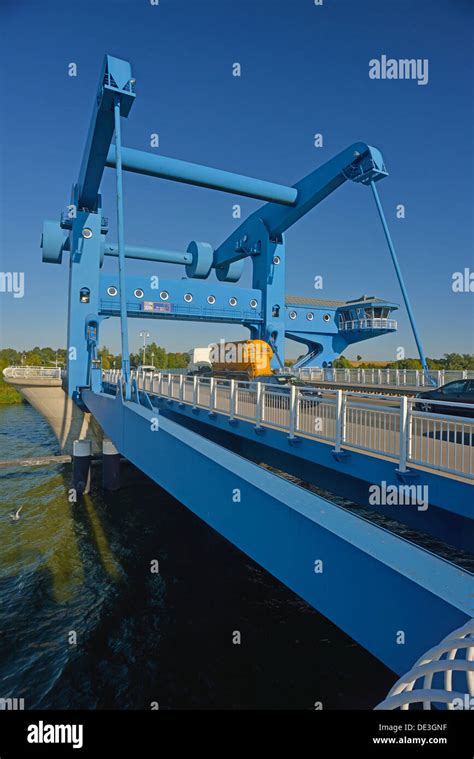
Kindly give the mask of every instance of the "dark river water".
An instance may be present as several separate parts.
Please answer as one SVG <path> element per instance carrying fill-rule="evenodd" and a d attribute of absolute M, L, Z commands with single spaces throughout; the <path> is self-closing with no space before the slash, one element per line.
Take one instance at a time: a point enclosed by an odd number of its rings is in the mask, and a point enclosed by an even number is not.
<path fill-rule="evenodd" d="M 118 493 L 105 495 L 100 489 L 101 466 L 94 467 L 93 492 L 79 503 L 69 503 L 70 469 L 68 465 L 41 468 L 0 470 L 0 698 L 25 698 L 25 708 L 150 709 L 153 702 L 163 709 L 312 709 L 320 701 L 325 709 L 369 709 L 383 699 L 397 677 L 318 613 L 130 465 L 123 466 L 123 487 Z M 0 406 L 0 459 L 57 453 L 56 441 L 45 422 L 29 405 Z M 241 631 L 241 645 L 233 645 L 233 631 Z M 19 521 L 13 521 L 9 515 L 22 506 Z M 151 562 L 158 560 L 160 573 L 150 572 Z"/>

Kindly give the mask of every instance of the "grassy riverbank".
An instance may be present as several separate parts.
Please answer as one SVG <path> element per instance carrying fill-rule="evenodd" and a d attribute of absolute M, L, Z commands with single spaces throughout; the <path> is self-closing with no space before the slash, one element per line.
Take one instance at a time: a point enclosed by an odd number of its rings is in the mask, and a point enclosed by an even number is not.
<path fill-rule="evenodd" d="M 13 387 L 4 382 L 3 377 L 0 376 L 0 405 L 7 404 L 16 404 L 20 403 L 24 400 L 22 395 Z"/>

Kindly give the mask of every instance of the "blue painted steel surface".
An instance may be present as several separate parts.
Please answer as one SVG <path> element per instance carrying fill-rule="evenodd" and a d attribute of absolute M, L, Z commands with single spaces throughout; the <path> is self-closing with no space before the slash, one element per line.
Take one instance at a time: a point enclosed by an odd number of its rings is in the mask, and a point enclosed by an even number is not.
<path fill-rule="evenodd" d="M 385 319 L 386 325 L 380 326 L 382 320 L 378 320 L 378 327 L 360 329 L 356 326 L 361 322 L 357 315 L 357 310 L 368 306 L 380 309 L 385 308 L 391 312 L 398 308 L 395 304 L 380 300 L 374 302 L 354 301 L 343 306 L 291 304 L 291 298 L 287 298 L 285 309 L 285 336 L 307 346 L 307 353 L 294 364 L 294 368 L 331 367 L 334 360 L 351 344 L 396 331 L 396 327 L 392 325 L 390 319 Z M 351 330 L 341 329 L 340 312 L 350 313 L 355 325 Z"/>
<path fill-rule="evenodd" d="M 215 265 L 221 265 L 240 257 L 245 257 L 256 241 L 249 232 L 249 228 L 253 230 L 253 224 L 256 219 L 261 220 L 268 232 L 269 239 L 276 240 L 295 223 L 351 177 L 348 172 L 351 166 L 356 173 L 358 167 L 364 176 L 371 176 L 376 181 L 386 176 L 387 173 L 379 151 L 363 143 L 355 143 L 296 183 L 294 187 L 298 192 L 297 201 L 292 208 L 282 208 L 271 202 L 259 209 L 246 220 L 215 250 Z M 237 245 L 246 235 L 248 236 L 244 246 Z"/>
<path fill-rule="evenodd" d="M 119 95 L 122 105 L 121 110 L 122 116 L 127 117 L 135 97 L 133 76 L 129 62 L 106 55 L 104 59 L 99 81 L 98 93 L 94 103 L 88 136 L 86 141 L 78 183 L 78 207 L 95 211 L 97 210 L 97 197 L 107 155 L 113 135 L 115 126 L 113 108 L 115 97 Z"/>
<path fill-rule="evenodd" d="M 473 576 L 398 537 L 282 479 L 163 417 L 159 417 L 159 430 L 153 431 L 157 412 L 122 399 L 85 390 L 84 402 L 121 453 L 202 519 L 330 619 L 397 673 L 406 672 L 418 657 L 454 628 L 466 622 L 472 615 Z M 405 633 L 405 644 L 396 643 L 399 630 Z M 323 561 L 322 573 L 315 572 L 316 561 Z M 186 461 L 186 478 L 177 463 Z M 240 501 L 233 499 L 237 488 L 240 492 Z"/>
<path fill-rule="evenodd" d="M 119 290 L 121 341 L 122 371 L 124 380 L 126 399 L 130 399 L 130 362 L 128 340 L 127 317 L 127 307 L 125 295 L 126 285 L 125 262 L 124 220 L 123 199 L 122 163 L 121 156 L 121 127 L 120 123 L 121 107 L 120 97 L 116 96 L 114 103 L 116 154 L 116 190 L 117 212 L 118 246 L 119 270 Z"/>
<path fill-rule="evenodd" d="M 187 280 L 179 280 L 160 278 L 155 280 L 148 276 L 128 276 L 126 282 L 126 298 L 128 315 L 139 317 L 148 316 L 182 320 L 237 323 L 246 324 L 251 323 L 260 324 L 263 319 L 261 291 L 250 288 L 234 287 L 230 285 L 217 285 L 215 281 L 204 282 L 197 279 Z M 100 295 L 99 312 L 101 316 L 119 315 L 119 292 L 112 298 L 108 293 L 109 288 L 114 287 L 119 291 L 119 282 L 116 275 L 101 273 L 99 288 Z M 234 297 L 235 305 L 229 303 Z M 209 297 L 213 302 L 208 302 Z"/>
<path fill-rule="evenodd" d="M 162 262 L 186 265 L 192 263 L 193 257 L 191 253 L 171 250 L 151 248 L 144 246 L 139 246 L 125 245 L 125 258 L 143 260 L 147 260 L 153 262 Z M 118 244 L 104 243 L 104 255 L 109 256 L 118 257 Z"/>
<path fill-rule="evenodd" d="M 99 291 L 97 285 L 99 274 L 101 218 L 99 214 L 80 211 L 72 221 L 72 228 L 70 234 L 71 247 L 69 281 L 67 377 L 69 395 L 79 401 L 80 388 L 90 386 L 90 373 L 91 363 L 96 354 L 96 348 L 99 337 L 98 329 Z M 88 324 L 95 321 L 97 325 L 93 341 L 88 338 Z"/>
<path fill-rule="evenodd" d="M 294 205 L 298 194 L 294 188 L 225 171 L 168 157 L 128 148 L 123 148 L 123 168 L 128 171 L 227 192 L 288 205 Z M 116 152 L 113 144 L 109 150 L 106 162 L 106 166 L 114 168 L 116 164 Z"/>
<path fill-rule="evenodd" d="M 286 431 L 261 426 L 257 428 L 253 422 L 238 419 L 230 420 L 228 416 L 215 412 L 210 414 L 204 409 L 193 409 L 190 405 L 151 396 L 160 412 L 238 453 L 286 472 L 304 481 L 329 490 L 356 503 L 369 506 L 371 510 L 472 553 L 474 549 L 474 517 L 472 507 L 472 484 L 420 469 L 412 469 L 415 475 L 409 484 L 427 487 L 429 506 L 428 510 L 419 510 L 416 505 L 377 506 L 369 504 L 369 487 L 374 483 L 386 482 L 387 487 L 401 484 L 396 462 L 368 455 L 355 450 L 342 458 L 335 457 L 332 444 L 300 437 L 291 441 Z"/>

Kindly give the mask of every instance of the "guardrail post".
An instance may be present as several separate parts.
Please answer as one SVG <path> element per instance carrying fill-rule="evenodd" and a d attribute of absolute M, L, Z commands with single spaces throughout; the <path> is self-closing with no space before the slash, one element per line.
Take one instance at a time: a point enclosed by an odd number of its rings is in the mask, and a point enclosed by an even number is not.
<path fill-rule="evenodd" d="M 180 404 L 184 404 L 184 389 L 183 374 L 179 374 L 179 398 Z"/>
<path fill-rule="evenodd" d="M 335 446 L 334 450 L 338 453 L 341 452 L 341 446 L 345 439 L 345 430 L 346 408 L 346 393 L 339 389 L 340 390 L 336 390 L 336 404 L 335 411 L 336 409 L 335 428 Z"/>
<path fill-rule="evenodd" d="M 407 459 L 409 448 L 408 441 L 411 436 L 410 432 L 411 424 L 411 415 L 409 415 L 408 402 L 408 397 L 403 395 L 400 399 L 400 418 L 399 457 L 399 464 L 398 471 L 403 473 L 407 471 Z"/>
<path fill-rule="evenodd" d="M 298 414 L 298 393 L 296 385 L 292 385 L 290 389 L 290 395 L 289 418 L 289 436 L 290 440 L 295 438 L 295 432 L 297 428 Z"/>
<path fill-rule="evenodd" d="M 213 413 L 215 409 L 215 380 L 214 378 L 210 378 L 210 382 L 209 389 L 210 393 L 209 402 L 209 413 Z"/>
<path fill-rule="evenodd" d="M 192 400 L 192 404 L 193 408 L 197 408 L 197 403 L 198 397 L 197 395 L 198 391 L 198 379 L 197 375 L 193 375 L 193 387 Z"/>
<path fill-rule="evenodd" d="M 406 459 L 410 463 L 412 455 L 413 419 L 412 413 L 413 409 L 414 399 L 407 397 L 407 455 Z"/>
<path fill-rule="evenodd" d="M 256 416 L 255 420 L 257 428 L 261 426 L 261 422 L 263 419 L 263 398 L 264 388 L 262 382 L 257 382 L 256 393 Z"/>
<path fill-rule="evenodd" d="M 235 418 L 236 406 L 236 384 L 235 380 L 231 379 L 230 382 L 230 388 L 229 411 L 229 417 L 231 421 Z"/>
<path fill-rule="evenodd" d="M 171 376 L 168 372 L 167 377 L 167 394 L 168 400 L 171 400 L 172 398 L 172 382 L 170 381 L 171 377 Z"/>

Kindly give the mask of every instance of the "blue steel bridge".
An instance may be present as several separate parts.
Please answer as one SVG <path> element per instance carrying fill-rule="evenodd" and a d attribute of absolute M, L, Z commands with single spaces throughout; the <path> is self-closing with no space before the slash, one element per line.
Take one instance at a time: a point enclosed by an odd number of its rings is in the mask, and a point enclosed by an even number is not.
<path fill-rule="evenodd" d="M 380 297 L 362 295 L 350 301 L 324 301 L 285 294 L 286 231 L 347 181 L 355 185 L 352 191 L 373 194 L 423 366 L 423 385 L 431 382 L 415 320 L 376 186 L 388 174 L 380 151 L 358 141 L 290 187 L 123 146 L 121 128 L 130 115 L 137 93 L 130 63 L 106 55 L 102 68 L 79 174 L 67 208 L 56 221 L 45 221 L 42 239 L 43 261 L 60 265 L 65 254 L 69 261 L 68 352 L 65 393 L 78 412 L 93 416 L 107 443 L 191 510 L 400 675 L 408 671 L 421 655 L 472 617 L 474 580 L 468 571 L 274 473 L 276 469 L 368 505 L 371 484 L 401 492 L 428 492 L 428 504 L 381 503 L 371 507 L 384 515 L 472 552 L 473 423 L 458 411 L 451 415 L 419 413 L 410 397 L 366 396 L 328 388 L 317 401 L 301 397 L 296 387 L 276 396 L 263 385 L 132 372 L 129 359 L 128 322 L 130 317 L 233 323 L 246 326 L 251 337 L 266 340 L 274 348 L 274 370 L 284 365 L 285 337 L 302 343 L 308 349 L 299 366 L 306 370 L 328 368 L 348 345 L 395 331 L 394 305 Z M 123 175 L 126 171 L 245 196 L 265 201 L 218 246 L 194 239 L 178 251 L 146 246 L 125 238 Z M 96 359 L 102 321 L 120 318 L 122 371 L 105 373 Z M 118 241 L 110 243 L 99 188 L 105 168 L 115 170 Z M 184 268 L 185 278 L 159 279 L 129 274 L 132 259 L 171 263 Z M 252 262 L 252 287 L 238 285 L 247 258 Z M 116 276 L 101 272 L 105 255 L 118 259 Z"/>

